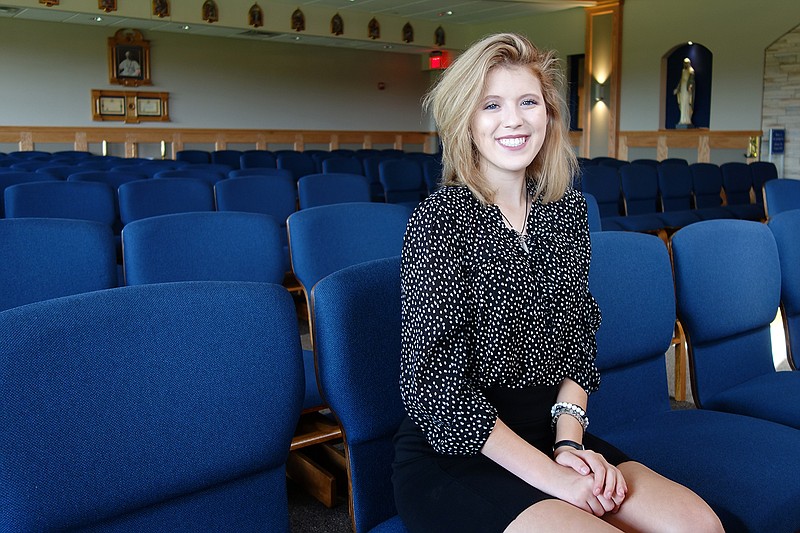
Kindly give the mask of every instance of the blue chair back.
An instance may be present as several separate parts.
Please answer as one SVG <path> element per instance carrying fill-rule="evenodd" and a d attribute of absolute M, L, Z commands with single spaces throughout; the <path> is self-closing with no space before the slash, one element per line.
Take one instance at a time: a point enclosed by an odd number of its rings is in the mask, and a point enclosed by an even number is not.
<path fill-rule="evenodd" d="M 299 179 L 297 183 L 300 209 L 332 204 L 350 202 L 370 202 L 370 187 L 367 178 L 358 174 L 334 173 L 324 173 L 307 175 Z"/>
<path fill-rule="evenodd" d="M 633 163 L 619 167 L 620 178 L 624 201 L 626 215 L 651 214 L 657 212 L 658 194 L 658 180 L 657 169 L 652 166 Z"/>
<path fill-rule="evenodd" d="M 316 164 L 310 154 L 299 152 L 288 152 L 286 153 L 281 153 L 277 155 L 277 168 L 289 170 L 291 172 L 295 182 L 305 175 L 317 173 L 317 169 Z"/>
<path fill-rule="evenodd" d="M 692 176 L 688 165 L 672 164 L 666 164 L 657 166 L 658 178 L 658 183 L 662 208 L 664 212 L 678 212 L 692 209 Z"/>
<path fill-rule="evenodd" d="M 662 240 L 655 236 L 633 232 L 608 231 L 592 234 L 592 258 L 589 275 L 590 289 L 602 311 L 603 319 L 597 334 L 597 365 L 602 377 L 602 385 L 599 391 L 590 397 L 592 423 L 597 426 L 608 427 L 642 418 L 654 413 L 670 411 L 670 407 L 666 387 L 667 379 L 664 356 L 671 343 L 675 322 L 675 302 L 670 259 Z"/>
<path fill-rule="evenodd" d="M 66 181 L 87 181 L 104 183 L 110 186 L 114 190 L 115 196 L 120 185 L 132 181 L 144 179 L 148 179 L 148 174 L 135 172 L 132 166 L 131 170 L 98 170 L 82 171 L 70 174 Z"/>
<path fill-rule="evenodd" d="M 800 209 L 800 180 L 788 179 L 777 179 L 768 181 L 763 185 L 764 199 L 764 203 L 767 216 L 771 218 L 785 211 Z M 0 181 L 5 176 L 0 173 Z"/>
<path fill-rule="evenodd" d="M 240 160 L 242 153 L 240 150 L 225 149 L 227 150 L 218 150 L 211 152 L 210 156 L 212 164 L 216 164 L 228 166 L 232 169 L 236 169 L 240 168 Z"/>
<path fill-rule="evenodd" d="M 757 161 L 750 164 L 750 169 L 752 174 L 753 184 L 753 190 L 755 197 L 755 203 L 764 206 L 763 191 L 764 184 L 768 181 L 773 180 L 778 178 L 777 168 L 774 163 L 767 161 Z"/>
<path fill-rule="evenodd" d="M 353 156 L 337 156 L 332 156 L 321 161 L 321 169 L 323 173 L 338 173 L 349 174 L 364 175 L 364 171 L 363 166 L 360 160 Z"/>
<path fill-rule="evenodd" d="M 342 427 L 350 482 L 352 518 L 356 532 L 379 531 L 405 532 L 395 508 L 391 480 L 391 464 L 394 453 L 392 438 L 405 414 L 399 390 L 400 362 L 400 257 L 391 257 L 345 268 L 322 279 L 314 288 L 311 299 L 318 377 L 323 396 Z"/>
<path fill-rule="evenodd" d="M 596 199 L 590 193 L 582 193 L 587 204 L 588 222 L 590 232 L 602 231 L 602 226 L 599 208 Z"/>
<path fill-rule="evenodd" d="M 688 160 L 687 160 L 683 158 L 665 158 L 658 163 L 661 165 L 665 165 L 674 164 L 686 166 L 689 166 Z"/>
<path fill-rule="evenodd" d="M 442 166 L 441 161 L 435 158 L 427 158 L 422 161 L 423 176 L 428 193 L 431 194 L 440 188 L 442 184 Z"/>
<path fill-rule="evenodd" d="M 405 229 L 411 212 L 401 204 L 359 203 L 335 204 L 300 210 L 289 217 L 287 223 L 292 270 L 308 295 L 315 284 L 324 277 L 340 269 L 359 263 L 401 254 Z"/>
<path fill-rule="evenodd" d="M 421 166 L 419 162 L 409 159 L 388 159 L 379 163 L 379 178 L 383 189 L 386 202 L 405 205 L 413 209 L 421 200 L 423 196 L 427 191 Z"/>
<path fill-rule="evenodd" d="M 144 218 L 161 215 L 197 211 L 211 211 L 215 210 L 213 187 L 207 182 L 191 178 L 163 178 L 139 180 L 122 184 L 118 189 L 120 217 L 123 224 Z"/>
<path fill-rule="evenodd" d="M 205 181 L 212 185 L 219 181 L 227 178 L 229 170 L 219 170 L 204 168 L 185 167 L 187 168 L 163 170 L 154 174 L 153 178 L 159 179 L 164 178 L 191 178 Z"/>
<path fill-rule="evenodd" d="M 0 218 L 5 218 L 5 209 L 4 194 L 6 189 L 11 186 L 23 183 L 26 183 L 42 181 L 51 181 L 55 179 L 45 174 L 41 174 L 36 172 L 18 171 L 4 171 L 0 173 L 0 194 L 3 194 L 0 198 Z"/>
<path fill-rule="evenodd" d="M 619 216 L 619 204 L 621 189 L 621 183 L 619 171 L 615 168 L 611 166 L 601 165 L 594 165 L 584 168 L 581 180 L 581 190 L 595 197 L 602 218 Z"/>
<path fill-rule="evenodd" d="M 721 195 L 723 181 L 721 171 L 718 165 L 711 163 L 694 163 L 689 166 L 692 175 L 695 206 L 698 209 L 717 207 L 721 206 L 722 202 Z"/>
<path fill-rule="evenodd" d="M 60 180 L 25 183 L 8 187 L 5 191 L 6 218 L 31 217 L 40 217 L 88 220 L 113 225 L 117 217 L 114 191 L 108 184 L 93 182 L 73 182 Z"/>
<path fill-rule="evenodd" d="M 671 239 L 678 314 L 685 331 L 689 348 L 694 400 L 700 405 L 729 387 L 774 371 L 771 343 L 770 326 L 777 313 L 780 298 L 781 276 L 777 246 L 768 226 L 757 222 L 741 220 L 707 220 L 685 227 L 674 234 Z"/>
<path fill-rule="evenodd" d="M 275 155 L 271 151 L 265 150 L 250 150 L 242 152 L 242 153 L 239 159 L 239 169 L 260 168 L 276 168 L 277 163 Z"/>
<path fill-rule="evenodd" d="M 0 423 L 5 430 L 0 438 L 0 474 L 4 503 L 0 527 L 7 530 L 34 531 L 85 529 L 124 531 L 274 531 L 289 533 L 289 520 L 285 465 L 302 398 L 303 376 L 300 341 L 293 301 L 284 287 L 270 284 L 208 282 L 160 284 L 104 290 L 35 303 L 0 314 L 0 358 L 5 373 L 0 385 Z"/>
<path fill-rule="evenodd" d="M 781 275 L 781 311 L 785 331 L 788 362 L 794 370 L 800 368 L 800 235 L 797 230 L 800 226 L 800 209 L 783 212 L 769 219 L 768 226 L 775 239 L 778 251 Z"/>
<path fill-rule="evenodd" d="M 195 164 L 211 163 L 211 156 L 208 151 L 202 150 L 187 149 L 178 151 L 175 155 L 175 160 L 177 161 Z"/>
<path fill-rule="evenodd" d="M 226 212 L 198 212 L 164 215 L 137 220 L 126 225 L 122 233 L 124 276 L 126 285 L 180 281 L 243 281 L 281 283 L 285 273 L 281 230 L 277 221 L 268 215 L 230 211 Z"/>
<path fill-rule="evenodd" d="M 753 185 L 752 174 L 749 165 L 741 162 L 728 162 L 720 165 L 720 170 L 723 180 L 723 186 L 728 204 L 750 204 L 750 192 Z"/>
<path fill-rule="evenodd" d="M 227 176 L 230 178 L 235 178 L 251 176 L 278 176 L 290 178 L 294 182 L 292 174 L 289 170 L 283 169 L 264 167 L 255 167 L 251 168 L 244 168 L 230 171 Z"/>
<path fill-rule="evenodd" d="M 107 225 L 91 221 L 45 218 L 0 219 L 0 311 L 33 302 L 69 295 L 109 288 L 117 286 L 117 258 L 114 238 L 111 228 Z"/>
<path fill-rule="evenodd" d="M 50 165 L 37 168 L 33 171 L 49 176 L 51 179 L 66 180 L 69 175 L 82 169 L 76 165 L 68 164 L 63 164 L 61 165 Z"/>

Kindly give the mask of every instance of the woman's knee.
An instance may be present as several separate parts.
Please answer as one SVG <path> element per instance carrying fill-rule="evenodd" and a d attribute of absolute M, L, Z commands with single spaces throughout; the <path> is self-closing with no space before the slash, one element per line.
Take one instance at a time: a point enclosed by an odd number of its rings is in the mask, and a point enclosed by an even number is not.
<path fill-rule="evenodd" d="M 527 533 L 531 531 L 544 532 L 550 532 L 577 531 L 619 533 L 618 529 L 591 514 L 568 503 L 557 499 L 547 499 L 539 502 L 529 507 L 524 511 L 505 529 L 504 533 Z"/>

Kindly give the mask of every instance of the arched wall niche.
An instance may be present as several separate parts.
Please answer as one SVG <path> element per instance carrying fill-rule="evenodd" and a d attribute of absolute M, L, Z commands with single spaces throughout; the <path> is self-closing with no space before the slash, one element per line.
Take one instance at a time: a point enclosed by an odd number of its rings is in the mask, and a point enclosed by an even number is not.
<path fill-rule="evenodd" d="M 713 64 L 713 53 L 703 45 L 695 42 L 688 42 L 675 46 L 662 57 L 662 85 L 663 91 L 661 117 L 661 124 L 663 129 L 677 129 L 681 114 L 676 93 L 675 92 L 680 82 L 685 59 L 689 59 L 691 66 L 694 70 L 694 97 L 692 108 L 691 123 L 694 128 L 709 128 L 710 124 Z"/>

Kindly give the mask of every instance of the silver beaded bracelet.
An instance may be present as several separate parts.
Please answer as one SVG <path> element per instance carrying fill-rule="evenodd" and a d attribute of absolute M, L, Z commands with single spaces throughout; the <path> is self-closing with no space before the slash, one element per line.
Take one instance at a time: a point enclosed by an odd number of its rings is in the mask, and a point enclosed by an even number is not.
<path fill-rule="evenodd" d="M 575 404 L 567 402 L 556 402 L 551 409 L 551 429 L 555 432 L 557 421 L 562 414 L 567 414 L 575 418 L 581 425 L 584 431 L 585 431 L 589 424 L 589 420 L 584 409 Z"/>

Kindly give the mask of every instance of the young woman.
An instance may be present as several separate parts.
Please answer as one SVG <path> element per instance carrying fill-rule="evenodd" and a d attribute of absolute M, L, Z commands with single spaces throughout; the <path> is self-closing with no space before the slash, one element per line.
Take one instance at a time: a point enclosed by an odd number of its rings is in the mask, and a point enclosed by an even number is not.
<path fill-rule="evenodd" d="M 612 446 L 587 432 L 587 395 L 599 387 L 595 337 L 601 314 L 587 287 L 591 254 L 585 201 L 569 186 L 577 165 L 567 139 L 558 65 L 553 54 L 538 50 L 523 36 L 500 33 L 477 42 L 452 64 L 425 100 L 436 120 L 443 145 L 443 187 L 415 209 L 407 230 L 401 265 L 403 308 L 401 391 L 408 415 L 396 436 L 393 480 L 398 510 L 410 532 L 633 531 L 723 531 L 720 522 L 708 505 L 694 493 L 633 461 Z"/>

